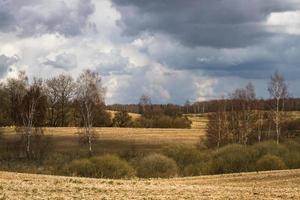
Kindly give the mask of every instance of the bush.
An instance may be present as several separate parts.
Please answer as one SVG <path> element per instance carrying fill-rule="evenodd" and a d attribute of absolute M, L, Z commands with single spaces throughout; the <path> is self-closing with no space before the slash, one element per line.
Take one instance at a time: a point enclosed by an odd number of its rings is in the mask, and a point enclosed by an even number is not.
<path fill-rule="evenodd" d="M 192 122 L 186 117 L 177 117 L 173 119 L 172 127 L 175 128 L 191 128 L 191 126 Z"/>
<path fill-rule="evenodd" d="M 128 113 L 129 112 L 123 111 L 119 112 L 117 112 L 114 117 L 113 120 L 113 126 L 118 127 L 131 127 L 133 125 L 132 118 Z"/>
<path fill-rule="evenodd" d="M 284 155 L 283 158 L 282 158 L 288 168 L 293 169 L 295 169 L 300 168 L 300 151 L 290 151 Z"/>
<path fill-rule="evenodd" d="M 264 142 L 253 145 L 253 148 L 257 150 L 259 153 L 259 157 L 261 157 L 267 154 L 275 155 L 281 157 L 288 152 L 288 150 L 284 145 L 280 144 L 278 144 L 274 141 L 267 141 L 265 142 Z"/>
<path fill-rule="evenodd" d="M 197 164 L 197 169 L 199 169 L 199 167 L 202 163 L 206 163 L 210 158 L 210 156 L 208 152 L 201 153 L 194 147 L 183 145 L 174 145 L 166 148 L 163 151 L 165 155 L 175 160 L 182 174 L 183 173 L 184 173 L 186 167 L 192 168 L 192 165 L 195 169 Z M 194 172 L 191 174 L 188 175 L 194 175 Z M 195 175 L 199 175 L 198 173 Z"/>
<path fill-rule="evenodd" d="M 285 163 L 277 156 L 268 154 L 266 155 L 265 155 L 256 162 L 256 164 L 257 170 L 261 171 L 272 170 L 278 170 L 285 169 L 286 167 Z"/>
<path fill-rule="evenodd" d="M 94 163 L 93 163 L 88 159 L 81 159 L 79 160 L 75 160 L 71 162 L 71 163 L 64 167 L 64 172 L 68 175 L 76 176 L 89 177 L 93 177 L 95 173 L 95 167 Z"/>
<path fill-rule="evenodd" d="M 134 122 L 133 126 L 137 127 L 150 128 L 191 128 L 191 121 L 186 117 L 172 117 L 165 115 L 159 114 L 161 115 L 157 115 L 154 117 L 153 118 L 141 117 L 134 121 Z"/>
<path fill-rule="evenodd" d="M 104 156 L 94 157 L 89 159 L 85 159 L 75 160 L 73 161 L 64 168 L 64 172 L 69 175 L 89 177 L 98 178 L 117 178 L 115 179 L 123 178 L 127 178 L 131 177 L 135 175 L 135 171 L 134 170 L 126 161 L 122 160 L 118 157 L 113 155 L 102 155 Z"/>
<path fill-rule="evenodd" d="M 91 160 L 95 166 L 95 172 L 94 177 L 101 178 L 117 178 L 115 179 L 124 178 L 129 178 L 134 176 L 135 174 L 135 170 L 125 161 L 114 155 L 105 155 L 103 156 L 95 157 L 91 158 Z"/>
<path fill-rule="evenodd" d="M 160 177 L 161 178 L 167 178 L 176 176 L 177 174 L 178 169 L 176 164 L 174 160 L 163 155 L 159 154 L 153 154 L 144 158 L 139 162 L 138 171 L 138 175 L 139 177 L 148 178 L 152 178 L 150 177 L 156 178 Z"/>
<path fill-rule="evenodd" d="M 155 119 L 153 123 L 153 127 L 156 128 L 172 128 L 172 118 L 168 116 L 164 115 L 162 115 L 156 118 Z"/>
<path fill-rule="evenodd" d="M 211 173 L 215 174 L 224 173 L 244 172 L 248 171 L 252 171 L 256 168 L 255 167 L 254 165 L 257 157 L 258 152 L 255 150 L 249 147 L 244 146 L 235 144 L 231 145 L 228 145 L 219 149 L 215 154 L 212 161 L 211 166 Z"/>
<path fill-rule="evenodd" d="M 211 162 L 209 161 L 207 162 L 205 162 L 197 164 L 191 164 L 185 167 L 182 173 L 184 177 L 185 176 L 193 176 L 206 175 L 210 174 L 211 168 L 210 170 L 211 166 Z"/>
<path fill-rule="evenodd" d="M 108 127 L 112 126 L 112 118 L 111 113 L 108 112 L 103 109 L 95 109 L 94 114 L 95 112 L 95 115 L 94 120 L 95 118 L 94 125 L 96 127 Z"/>

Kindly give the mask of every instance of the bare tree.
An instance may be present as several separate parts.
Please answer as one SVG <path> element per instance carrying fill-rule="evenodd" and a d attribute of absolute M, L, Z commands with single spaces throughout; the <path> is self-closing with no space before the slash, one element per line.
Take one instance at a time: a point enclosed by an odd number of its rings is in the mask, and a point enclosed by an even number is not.
<path fill-rule="evenodd" d="M 46 98 L 43 92 L 42 80 L 40 80 L 34 79 L 34 81 L 32 85 L 27 88 L 27 91 L 22 100 L 22 105 L 21 114 L 24 130 L 24 135 L 26 139 L 26 154 L 28 158 L 30 158 L 31 152 L 31 138 L 34 132 L 33 131 L 35 128 L 40 127 L 43 125 L 43 120 L 45 117 L 45 110 L 46 110 L 45 106 Z M 41 132 L 41 131 L 36 129 L 34 133 Z"/>
<path fill-rule="evenodd" d="M 143 115 L 149 111 L 149 107 L 150 107 L 152 103 L 151 104 L 151 100 L 150 96 L 149 96 L 145 94 L 144 94 L 140 97 L 139 104 L 139 113 Z"/>
<path fill-rule="evenodd" d="M 271 77 L 271 79 L 269 83 L 268 90 L 271 97 L 274 101 L 275 105 L 273 108 L 273 119 L 275 124 L 276 130 L 276 139 L 277 143 L 279 143 L 281 134 L 282 115 L 284 111 L 284 102 L 285 100 L 288 96 L 288 89 L 287 85 L 283 76 L 277 72 L 275 72 Z"/>
<path fill-rule="evenodd" d="M 20 71 L 17 78 L 11 78 L 7 79 L 6 88 L 7 88 L 10 100 L 10 106 L 9 104 L 11 118 L 14 122 L 15 125 L 22 125 L 23 123 L 23 121 L 21 115 L 22 100 L 26 93 L 26 91 L 29 86 L 28 78 L 25 73 L 24 71 Z"/>
<path fill-rule="evenodd" d="M 235 92 L 230 95 L 232 100 L 233 107 L 235 107 L 230 113 L 231 116 L 232 114 L 232 122 L 231 120 L 232 125 L 231 128 L 235 130 L 232 130 L 237 138 L 238 143 L 245 144 L 247 144 L 250 136 L 254 133 L 256 118 L 255 112 L 253 108 L 256 97 L 254 86 L 253 87 L 252 83 L 248 83 L 245 88 L 236 89 Z"/>
<path fill-rule="evenodd" d="M 84 135 L 88 142 L 89 146 L 89 151 L 91 155 L 92 152 L 93 126 L 94 120 L 94 116 L 96 107 L 104 104 L 105 89 L 102 85 L 102 81 L 100 75 L 97 73 L 93 72 L 89 70 L 84 70 L 80 75 L 77 80 L 76 93 L 76 101 L 78 102 L 80 110 L 81 117 L 83 122 L 84 130 Z"/>
<path fill-rule="evenodd" d="M 189 107 L 191 106 L 191 102 L 188 100 L 187 99 L 184 105 L 184 106 L 186 109 L 185 113 L 186 112 L 188 115 L 189 111 Z"/>
<path fill-rule="evenodd" d="M 214 147 L 219 148 L 223 145 L 227 144 L 229 141 L 228 142 L 229 137 L 229 133 L 227 129 L 228 128 L 226 106 L 226 102 L 223 98 L 223 100 L 219 100 L 216 105 L 217 107 L 217 111 L 209 114 L 208 117 L 208 123 L 206 128 L 207 130 L 207 145 L 210 147 Z"/>
<path fill-rule="evenodd" d="M 69 103 L 73 95 L 75 87 L 75 84 L 72 77 L 68 75 L 64 75 L 62 74 L 57 77 L 55 77 L 46 81 L 46 90 L 49 106 L 48 112 L 49 116 L 49 125 L 52 126 L 66 126 L 66 116 L 68 103 Z"/>

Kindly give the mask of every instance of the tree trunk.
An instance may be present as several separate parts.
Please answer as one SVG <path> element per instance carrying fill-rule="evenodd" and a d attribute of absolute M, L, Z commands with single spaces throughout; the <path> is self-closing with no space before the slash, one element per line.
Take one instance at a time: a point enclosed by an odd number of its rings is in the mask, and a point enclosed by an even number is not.
<path fill-rule="evenodd" d="M 279 99 L 277 99 L 276 108 L 276 117 L 275 121 L 276 125 L 276 141 L 278 145 L 279 143 L 280 134 L 279 119 L 280 121 L 279 117 L 280 113 L 279 112 Z"/>

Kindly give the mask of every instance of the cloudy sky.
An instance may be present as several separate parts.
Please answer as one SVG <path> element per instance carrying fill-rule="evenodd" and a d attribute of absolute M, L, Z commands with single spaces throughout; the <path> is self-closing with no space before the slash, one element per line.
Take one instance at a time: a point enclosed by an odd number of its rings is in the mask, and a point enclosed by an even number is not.
<path fill-rule="evenodd" d="M 61 73 L 70 73 L 75 77 L 84 69 L 89 68 L 100 73 L 107 88 L 106 103 L 136 103 L 140 95 L 145 93 L 151 96 L 154 102 L 165 103 L 182 103 L 189 99 L 193 101 L 219 97 L 226 94 L 236 88 L 241 87 L 252 81 L 256 87 L 258 97 L 269 97 L 266 88 L 270 75 L 277 70 L 284 74 L 293 96 L 300 96 L 299 84 L 300 68 L 300 0 L 294 0 L 134 0 L 0 0 L 0 79 L 4 81 L 6 77 L 15 76 L 18 70 L 25 70 L 30 77 L 36 76 L 45 78 L 49 78 Z"/>

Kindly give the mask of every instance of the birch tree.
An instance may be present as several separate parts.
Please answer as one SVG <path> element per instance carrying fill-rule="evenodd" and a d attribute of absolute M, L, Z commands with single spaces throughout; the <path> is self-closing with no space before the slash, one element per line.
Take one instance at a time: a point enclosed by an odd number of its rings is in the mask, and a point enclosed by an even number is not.
<path fill-rule="evenodd" d="M 32 85 L 27 88 L 27 91 L 22 100 L 22 104 L 21 115 L 24 131 L 23 133 L 25 138 L 26 144 L 25 143 L 26 153 L 27 156 L 30 160 L 31 154 L 31 138 L 35 131 L 36 134 L 42 133 L 42 131 L 35 128 L 40 127 L 43 125 L 43 121 L 45 117 L 46 107 L 46 97 L 43 93 L 43 91 L 42 80 L 40 80 L 34 79 L 34 81 Z"/>
<path fill-rule="evenodd" d="M 226 106 L 226 102 L 223 98 L 223 100 L 219 100 L 216 105 L 217 107 L 217 111 L 209 114 L 208 117 L 208 123 L 206 128 L 207 132 L 207 145 L 210 147 L 216 147 L 217 149 L 226 144 L 229 142 L 229 138 L 227 118 Z"/>
<path fill-rule="evenodd" d="M 95 110 L 99 106 L 103 105 L 104 103 L 105 90 L 102 84 L 101 76 L 97 73 L 89 70 L 84 70 L 79 76 L 77 80 L 76 93 L 76 100 L 78 104 L 83 125 L 84 132 L 84 136 L 87 140 L 89 148 L 89 153 L 92 154 L 93 130 L 93 126 L 95 114 Z"/>
<path fill-rule="evenodd" d="M 284 102 L 285 100 L 288 96 L 288 89 L 287 85 L 283 76 L 277 72 L 275 72 L 271 77 L 271 79 L 269 83 L 268 89 L 270 96 L 274 101 L 273 111 L 272 114 L 275 125 L 276 133 L 276 137 L 277 145 L 280 141 L 281 131 L 281 126 L 283 118 L 284 108 Z"/>

